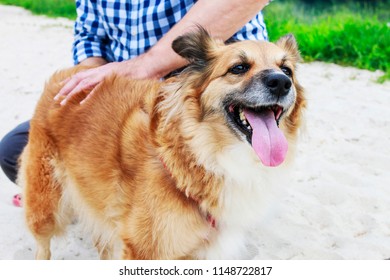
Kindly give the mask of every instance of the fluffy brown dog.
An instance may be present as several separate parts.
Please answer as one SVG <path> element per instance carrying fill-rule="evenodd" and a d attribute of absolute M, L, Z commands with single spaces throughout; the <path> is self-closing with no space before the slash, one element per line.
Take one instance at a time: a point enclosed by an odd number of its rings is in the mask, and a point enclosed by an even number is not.
<path fill-rule="evenodd" d="M 37 259 L 50 259 L 50 238 L 63 232 L 74 210 L 96 242 L 101 258 L 111 258 L 118 242 L 121 246 L 123 259 L 177 259 L 190 258 L 227 259 L 242 258 L 246 243 L 245 231 L 257 221 L 264 198 L 277 181 L 270 170 L 283 163 L 288 155 L 287 146 L 294 143 L 301 120 L 301 112 L 305 104 L 303 92 L 295 77 L 295 70 L 299 55 L 293 36 L 284 37 L 276 43 L 247 41 L 228 44 L 210 37 L 203 29 L 196 32 L 182 36 L 174 41 L 173 48 L 178 54 L 189 60 L 190 64 L 182 73 L 165 81 L 136 81 L 114 76 L 107 79 L 97 87 L 94 95 L 85 104 L 79 104 L 87 93 L 80 93 L 63 106 L 53 99 L 60 89 L 60 81 L 83 69 L 78 67 L 56 73 L 47 84 L 32 120 L 29 141 L 22 155 L 19 179 L 25 190 L 25 213 L 28 226 L 37 241 Z"/>

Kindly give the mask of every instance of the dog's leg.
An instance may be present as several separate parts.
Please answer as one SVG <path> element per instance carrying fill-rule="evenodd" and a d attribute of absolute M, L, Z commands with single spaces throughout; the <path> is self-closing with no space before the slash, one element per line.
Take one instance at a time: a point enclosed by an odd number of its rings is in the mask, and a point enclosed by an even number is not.
<path fill-rule="evenodd" d="M 22 162 L 20 174 L 20 180 L 24 188 L 24 203 L 26 223 L 36 240 L 37 244 L 37 248 L 36 259 L 50 259 L 51 255 L 50 250 L 50 240 L 56 234 L 60 233 L 64 225 L 60 214 L 58 214 L 59 202 L 62 193 L 60 184 L 54 178 L 52 162 L 53 154 L 53 150 L 50 141 L 43 141 L 47 139 L 41 136 L 37 142 L 30 142 L 27 146 L 22 155 Z"/>
<path fill-rule="evenodd" d="M 51 237 L 45 238 L 41 238 L 37 236 L 36 237 L 37 247 L 37 251 L 35 257 L 35 259 L 40 260 L 49 260 L 51 257 L 50 247 L 50 243 Z"/>
<path fill-rule="evenodd" d="M 109 260 L 113 259 L 114 249 L 114 247 L 111 241 L 106 244 L 102 244 L 100 239 L 99 238 L 96 242 L 95 240 L 95 246 L 97 249 L 101 260 Z"/>
<path fill-rule="evenodd" d="M 125 238 L 121 241 L 123 241 L 122 258 L 124 260 L 129 260 L 138 259 L 140 259 L 135 257 L 134 252 L 132 242 L 129 241 L 129 239 Z"/>
<path fill-rule="evenodd" d="M 112 252 L 112 248 L 107 248 L 107 246 L 103 246 L 105 247 L 101 249 L 98 249 L 100 258 L 102 260 L 109 260 L 113 259 Z"/>

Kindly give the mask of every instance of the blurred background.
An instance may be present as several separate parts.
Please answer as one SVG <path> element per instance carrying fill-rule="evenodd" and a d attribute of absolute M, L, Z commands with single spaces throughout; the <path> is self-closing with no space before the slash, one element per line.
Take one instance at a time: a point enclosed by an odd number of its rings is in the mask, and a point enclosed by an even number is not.
<path fill-rule="evenodd" d="M 373 70 L 380 69 L 386 73 L 379 78 L 378 82 L 383 82 L 390 79 L 390 0 L 280 0 L 276 0 L 264 9 L 265 18 L 271 42 L 286 33 L 291 33 L 295 35 L 298 41 L 302 55 L 305 61 L 312 61 L 316 60 L 358 67 L 364 69 Z"/>
<path fill-rule="evenodd" d="M 264 13 L 271 42 L 287 33 L 291 33 L 295 35 L 299 43 L 301 52 L 305 61 L 322 61 L 357 67 L 362 69 L 375 70 L 380 69 L 385 73 L 377 81 L 382 82 L 390 79 L 390 0 L 274 0 L 264 9 Z M 76 17 L 74 0 L 0 0 L 2 4 L 18 5 L 28 9 L 37 14 L 43 14 L 54 17 L 66 17 L 72 19 Z"/>

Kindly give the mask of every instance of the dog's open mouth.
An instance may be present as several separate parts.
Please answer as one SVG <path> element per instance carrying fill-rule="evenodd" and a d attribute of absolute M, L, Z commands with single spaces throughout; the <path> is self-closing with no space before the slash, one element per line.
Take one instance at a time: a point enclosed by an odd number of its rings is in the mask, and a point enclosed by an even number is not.
<path fill-rule="evenodd" d="M 288 147 L 287 141 L 283 133 L 279 128 L 279 122 L 284 112 L 284 108 L 278 105 L 264 106 L 253 108 L 246 107 L 242 105 L 231 105 L 227 107 L 228 114 L 240 131 L 244 134 L 264 165 L 269 166 L 279 166 L 285 159 Z"/>

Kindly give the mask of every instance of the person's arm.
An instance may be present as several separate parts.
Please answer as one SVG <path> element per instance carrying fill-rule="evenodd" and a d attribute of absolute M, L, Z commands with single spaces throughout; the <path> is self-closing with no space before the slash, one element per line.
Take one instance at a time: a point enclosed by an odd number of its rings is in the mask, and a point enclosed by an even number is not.
<path fill-rule="evenodd" d="M 64 95 L 68 95 L 60 104 L 65 104 L 68 98 L 74 94 L 83 90 L 93 88 L 107 76 L 114 73 L 136 79 L 158 79 L 179 68 L 185 66 L 188 62 L 173 51 L 171 45 L 174 39 L 183 34 L 194 30 L 198 24 L 206 29 L 213 37 L 217 37 L 224 40 L 228 39 L 254 17 L 269 1 L 263 0 L 199 0 L 194 5 L 184 17 L 147 52 L 133 59 L 126 61 L 109 63 L 105 65 L 76 74 L 66 83 L 57 96 Z"/>
<path fill-rule="evenodd" d="M 228 39 L 240 29 L 256 15 L 269 1 L 265 0 L 261 1 L 257 0 L 215 0 L 211 1 L 207 0 L 199 0 L 189 11 L 178 24 L 177 24 L 152 47 L 146 55 L 150 56 L 153 62 L 164 56 L 164 60 L 160 60 L 153 69 L 150 69 L 148 75 L 159 78 L 164 76 L 174 70 L 186 65 L 188 62 L 175 53 L 171 47 L 172 42 L 179 36 L 190 31 L 193 31 L 196 25 L 200 25 L 210 33 L 212 37 L 220 38 L 224 41 Z"/>
<path fill-rule="evenodd" d="M 79 65 L 88 66 L 100 66 L 108 63 L 108 61 L 102 57 L 88 57 L 79 63 Z"/>
<path fill-rule="evenodd" d="M 74 26 L 74 39 L 72 48 L 73 50 L 73 56 L 74 64 L 80 64 L 83 60 L 92 61 L 88 58 L 95 57 L 99 57 L 107 62 L 108 61 L 112 61 L 112 52 L 107 44 L 108 40 L 108 37 L 100 19 L 98 10 L 95 1 L 75 0 L 77 16 Z"/>

